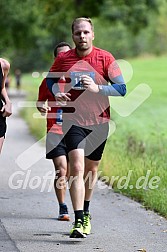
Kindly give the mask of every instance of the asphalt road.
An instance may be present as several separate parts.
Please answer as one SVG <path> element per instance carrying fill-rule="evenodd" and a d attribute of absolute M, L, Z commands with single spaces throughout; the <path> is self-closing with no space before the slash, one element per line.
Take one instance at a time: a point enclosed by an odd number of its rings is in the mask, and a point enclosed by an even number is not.
<path fill-rule="evenodd" d="M 99 183 L 97 183 L 94 195 L 91 204 L 92 226 L 92 232 L 86 239 L 75 239 L 69 238 L 69 232 L 71 228 L 74 217 L 68 190 L 66 198 L 71 218 L 71 222 L 63 222 L 57 221 L 58 210 L 58 206 L 52 186 L 54 173 L 52 162 L 45 159 L 44 154 L 46 149 L 40 143 L 36 143 L 35 139 L 30 135 L 27 124 L 19 117 L 18 110 L 18 102 L 24 98 L 20 97 L 13 97 L 14 111 L 12 117 L 8 118 L 8 130 L 7 135 L 0 160 L 0 251 L 3 252 L 39 252 L 53 252 L 57 251 L 70 252 L 97 252 L 134 252 L 138 251 L 155 252 L 167 252 L 167 220 L 163 218 L 151 211 L 146 211 L 139 203 L 135 202 L 130 199 L 119 194 L 114 193 L 111 188 L 100 189 Z"/>

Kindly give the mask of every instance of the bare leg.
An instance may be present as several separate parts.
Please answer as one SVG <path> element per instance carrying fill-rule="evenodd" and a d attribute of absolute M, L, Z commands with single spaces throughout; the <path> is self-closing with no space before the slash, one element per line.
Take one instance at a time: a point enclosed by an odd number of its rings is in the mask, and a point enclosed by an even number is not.
<path fill-rule="evenodd" d="M 101 161 L 96 161 L 90 160 L 87 158 L 85 158 L 85 171 L 84 175 L 85 183 L 85 201 L 90 201 L 92 197 L 94 187 L 97 180 L 97 176 L 98 166 L 100 162 Z"/>
<path fill-rule="evenodd" d="M 69 152 L 70 170 L 70 174 L 69 185 L 71 198 L 74 211 L 79 210 L 83 210 L 84 198 L 85 193 L 84 180 L 83 178 L 84 174 L 84 150 L 82 149 L 76 149 Z"/>
<path fill-rule="evenodd" d="M 57 198 L 59 203 L 64 203 L 66 190 L 66 185 L 67 165 L 67 161 L 66 156 L 58 156 L 60 157 L 53 158 L 53 162 L 55 167 L 56 175 L 54 183 L 54 187 Z"/>
<path fill-rule="evenodd" d="M 63 221 L 69 221 L 70 219 L 68 213 L 68 209 L 66 204 L 65 203 L 66 184 L 68 173 L 68 166 L 66 156 L 64 155 L 65 156 L 60 156 L 52 159 L 55 167 L 56 174 L 54 182 L 54 187 L 58 202 L 59 202 L 59 213 L 58 220 Z"/>
<path fill-rule="evenodd" d="M 1 152 L 4 140 L 4 137 L 1 137 L 0 140 L 0 154 Z"/>

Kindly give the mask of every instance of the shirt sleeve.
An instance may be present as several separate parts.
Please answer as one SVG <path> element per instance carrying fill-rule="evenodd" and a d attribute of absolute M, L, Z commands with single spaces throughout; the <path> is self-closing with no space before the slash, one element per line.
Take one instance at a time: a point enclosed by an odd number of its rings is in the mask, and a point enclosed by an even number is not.
<path fill-rule="evenodd" d="M 46 101 L 47 99 L 47 88 L 46 79 L 43 79 L 43 80 L 40 86 L 39 87 L 38 97 L 38 101 Z"/>
<path fill-rule="evenodd" d="M 59 85 L 58 86 L 58 81 L 60 78 L 57 74 L 59 71 L 60 73 L 61 57 L 59 56 L 55 58 L 53 65 L 52 65 L 46 78 L 46 83 L 49 90 L 51 92 L 54 97 L 56 93 L 60 92 Z"/>
<path fill-rule="evenodd" d="M 120 69 L 118 64 L 112 55 L 111 54 L 111 59 L 110 57 L 106 65 L 108 81 L 108 85 L 99 85 L 99 93 L 105 96 L 125 96 L 126 92 L 126 85 Z"/>
<path fill-rule="evenodd" d="M 125 96 L 126 92 L 126 85 L 124 84 L 111 84 L 113 85 L 105 86 L 99 86 L 99 93 L 105 96 Z"/>

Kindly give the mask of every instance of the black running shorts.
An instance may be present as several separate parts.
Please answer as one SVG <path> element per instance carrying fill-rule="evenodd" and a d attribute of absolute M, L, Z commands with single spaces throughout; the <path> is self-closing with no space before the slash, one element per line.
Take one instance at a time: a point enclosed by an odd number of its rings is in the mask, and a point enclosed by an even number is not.
<path fill-rule="evenodd" d="M 3 137 L 5 137 L 5 135 L 7 127 L 6 122 L 6 118 L 2 116 L 2 112 L 0 112 L 0 138 Z"/>
<path fill-rule="evenodd" d="M 70 123 L 64 123 L 63 126 L 63 131 L 65 135 L 65 141 L 67 149 L 67 152 L 70 152 L 72 150 L 82 148 L 80 149 L 84 149 L 86 157 L 91 160 L 97 161 L 101 159 L 103 153 L 107 138 L 109 129 L 108 123 L 106 123 L 98 125 L 94 125 L 86 127 L 81 127 L 76 125 L 72 125 L 70 128 Z"/>
<path fill-rule="evenodd" d="M 2 112 L 0 111 L 0 139 L 1 137 L 5 137 L 6 129 L 7 128 L 6 123 L 6 118 L 2 116 Z M 2 88 L 1 84 L 2 86 L 3 75 L 1 65 L 0 63 L 0 109 L 1 111 L 1 109 L 3 106 L 3 104 L 1 100 L 1 86 Z"/>
<path fill-rule="evenodd" d="M 48 159 L 52 159 L 56 157 L 63 156 L 63 155 L 67 156 L 67 151 L 65 143 L 65 141 L 62 137 L 62 135 L 60 135 L 50 132 L 47 133 L 46 144 L 46 158 Z"/>

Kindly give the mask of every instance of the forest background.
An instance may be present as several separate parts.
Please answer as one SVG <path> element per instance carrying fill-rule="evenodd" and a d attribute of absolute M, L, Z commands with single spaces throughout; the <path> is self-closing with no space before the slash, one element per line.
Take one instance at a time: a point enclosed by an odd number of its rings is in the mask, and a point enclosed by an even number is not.
<path fill-rule="evenodd" d="M 42 79 L 42 73 L 48 71 L 53 61 L 53 50 L 56 44 L 61 41 L 65 41 L 72 44 L 71 35 L 71 23 L 74 18 L 80 16 L 88 16 L 92 18 L 95 26 L 95 38 L 94 42 L 95 46 L 100 47 L 111 52 L 117 59 L 124 59 L 132 66 L 133 72 L 133 77 L 127 82 L 128 91 L 124 101 L 128 100 L 129 94 L 143 82 L 151 89 L 151 95 L 132 113 L 128 116 L 120 116 L 113 108 L 113 104 L 114 98 L 111 97 L 111 114 L 116 126 L 116 131 L 108 140 L 100 167 L 102 177 L 109 180 L 105 182 L 110 184 L 114 190 L 125 194 L 143 203 L 146 208 L 152 209 L 167 218 L 167 131 L 166 127 L 167 123 L 167 108 L 166 104 L 167 90 L 165 86 L 167 79 L 167 0 L 99 0 L 95 1 L 91 0 L 35 0 L 1 0 L 0 5 L 0 56 L 9 59 L 11 66 L 10 76 L 13 74 L 15 69 L 18 68 L 22 71 L 22 88 L 28 92 L 27 100 L 35 103 L 37 98 L 38 88 Z M 45 118 L 33 118 L 37 111 L 35 107 L 29 108 L 24 108 L 21 113 L 27 122 L 31 132 L 39 141 L 46 133 L 46 122 Z M 33 78 L 32 73 L 34 72 L 39 73 L 38 78 Z M 130 180 L 127 185 L 125 177 L 129 177 L 129 172 L 131 172 Z M 138 96 L 144 97 L 146 92 L 142 91 Z M 150 188 L 150 182 L 152 182 L 154 188 Z M 133 107 L 133 100 L 129 107 Z M 128 103 L 124 102 L 123 107 Z M 117 97 L 115 101 L 120 100 Z"/>
<path fill-rule="evenodd" d="M 148 54 L 161 55 L 167 52 L 167 34 L 166 30 L 167 24 L 167 0 L 142 0 L 138 1 L 132 0 L 69 0 L 35 0 L 1 0 L 0 5 L 0 22 L 1 26 L 0 33 L 0 53 L 1 57 L 7 57 L 12 63 L 12 69 L 20 68 L 22 72 L 28 72 L 36 70 L 47 70 L 53 57 L 52 54 L 54 46 L 61 41 L 66 41 L 72 44 L 71 35 L 71 23 L 74 18 L 80 16 L 88 16 L 92 18 L 95 26 L 95 32 L 96 38 L 94 42 L 96 46 L 103 48 L 111 52 L 117 59 L 135 57 L 139 55 Z"/>

